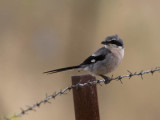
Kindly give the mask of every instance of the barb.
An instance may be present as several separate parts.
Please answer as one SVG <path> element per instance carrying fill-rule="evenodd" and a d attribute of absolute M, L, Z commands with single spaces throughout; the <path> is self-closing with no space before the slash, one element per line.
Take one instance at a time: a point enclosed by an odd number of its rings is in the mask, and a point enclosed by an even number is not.
<path fill-rule="evenodd" d="M 59 90 L 59 92 L 55 92 L 52 94 L 48 96 L 47 94 L 46 97 L 40 101 L 30 106 L 29 105 L 26 109 L 22 109 L 21 107 L 21 112 L 20 112 L 9 118 L 6 118 L 6 120 L 11 120 L 15 118 L 17 118 L 25 114 L 30 111 L 35 111 L 35 107 L 36 108 L 40 107 L 43 102 L 43 104 L 46 103 L 50 103 L 50 101 L 48 100 L 54 99 L 59 95 L 67 94 L 67 91 L 69 91 L 74 88 L 76 88 L 83 87 L 87 85 L 100 84 L 98 85 L 102 86 L 101 83 L 108 84 L 112 81 L 115 80 L 119 80 L 122 84 L 122 79 L 125 78 L 129 78 L 129 79 L 134 76 L 141 76 L 142 80 L 143 79 L 143 75 L 151 73 L 153 75 L 155 72 L 160 71 L 160 67 L 155 67 L 157 68 L 145 71 L 142 71 L 138 73 L 137 72 L 133 73 L 128 70 L 129 74 L 127 75 L 118 76 L 114 78 L 113 79 L 113 75 L 109 80 L 110 81 L 106 80 L 99 80 L 91 82 L 90 81 L 86 83 L 82 84 L 78 84 L 72 85 L 67 87 L 62 90 Z"/>

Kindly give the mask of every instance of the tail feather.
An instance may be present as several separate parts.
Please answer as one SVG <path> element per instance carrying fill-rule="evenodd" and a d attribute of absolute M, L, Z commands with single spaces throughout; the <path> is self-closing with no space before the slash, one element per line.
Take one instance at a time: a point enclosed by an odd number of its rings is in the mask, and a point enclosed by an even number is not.
<path fill-rule="evenodd" d="M 45 72 L 43 73 L 51 74 L 64 71 L 75 69 L 80 68 L 80 65 L 76 65 L 78 66 L 72 66 L 58 69 L 52 70 Z"/>

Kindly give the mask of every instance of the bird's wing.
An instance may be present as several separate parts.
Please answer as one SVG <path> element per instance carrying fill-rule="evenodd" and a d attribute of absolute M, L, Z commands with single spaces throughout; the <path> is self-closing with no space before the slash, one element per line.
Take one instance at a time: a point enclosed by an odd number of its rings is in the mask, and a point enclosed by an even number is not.
<path fill-rule="evenodd" d="M 105 59 L 106 55 L 110 54 L 111 52 L 111 51 L 103 47 L 101 48 L 95 52 L 95 53 L 90 56 L 85 60 L 84 59 L 84 63 L 83 61 L 80 65 L 86 65 L 98 62 L 99 61 L 101 61 Z"/>

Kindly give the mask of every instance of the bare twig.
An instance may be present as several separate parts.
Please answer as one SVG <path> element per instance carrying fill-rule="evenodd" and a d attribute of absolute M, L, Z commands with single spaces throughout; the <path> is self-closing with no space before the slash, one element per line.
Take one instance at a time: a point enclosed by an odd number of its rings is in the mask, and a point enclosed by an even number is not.
<path fill-rule="evenodd" d="M 86 83 L 80 84 L 81 83 L 73 85 L 67 87 L 62 90 L 57 91 L 59 92 L 54 92 L 54 93 L 50 95 L 45 97 L 45 98 L 34 104 L 30 106 L 29 105 L 26 109 L 22 109 L 21 107 L 21 111 L 13 116 L 9 118 L 6 118 L 6 120 L 13 120 L 11 119 L 19 117 L 25 114 L 29 111 L 35 111 L 35 108 L 41 107 L 39 106 L 43 103 L 49 103 L 49 100 L 54 99 L 59 95 L 67 94 L 65 93 L 68 91 L 69 91 L 74 88 L 82 87 L 87 85 L 100 84 L 102 87 L 101 83 L 102 83 L 106 84 L 111 83 L 105 80 L 96 80 L 98 81 L 94 81 L 90 82 L 90 81 Z M 135 72 L 133 73 L 128 70 L 129 74 L 127 75 L 118 76 L 114 78 L 113 79 L 113 75 L 109 80 L 111 81 L 116 80 L 120 80 L 122 84 L 122 79 L 125 78 L 129 78 L 129 79 L 134 76 L 140 76 L 143 80 L 143 75 L 151 73 L 153 75 L 154 72 L 160 71 L 160 67 L 156 67 L 156 68 L 150 70 L 144 71 L 138 72 L 140 73 Z"/>

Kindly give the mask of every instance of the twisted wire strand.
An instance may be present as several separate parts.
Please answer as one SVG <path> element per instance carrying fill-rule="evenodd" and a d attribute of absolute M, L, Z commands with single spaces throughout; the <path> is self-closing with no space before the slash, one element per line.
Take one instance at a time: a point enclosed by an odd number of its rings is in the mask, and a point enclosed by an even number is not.
<path fill-rule="evenodd" d="M 142 79 L 143 79 L 143 75 L 151 73 L 153 76 L 153 72 L 154 74 L 155 72 L 160 71 L 160 67 L 156 67 L 156 68 L 144 71 L 142 70 L 143 71 L 136 73 L 138 72 L 135 72 L 133 73 L 128 70 L 129 74 L 115 77 L 114 79 L 112 75 L 111 79 L 110 77 L 108 82 L 108 80 L 98 80 L 90 82 L 91 81 L 81 84 L 80 83 L 73 85 L 71 85 L 63 89 L 58 91 L 59 92 L 55 92 L 48 96 L 47 94 L 46 97 L 38 102 L 32 105 L 27 107 L 28 108 L 22 109 L 21 107 L 21 111 L 18 113 L 9 118 L 4 118 L 7 120 L 13 120 L 11 119 L 19 117 L 25 114 L 30 111 L 35 111 L 35 107 L 36 108 L 40 107 L 42 103 L 50 103 L 49 100 L 54 99 L 59 95 L 62 95 L 67 93 L 67 91 L 69 91 L 74 88 L 85 87 L 83 86 L 89 85 L 98 84 L 102 85 L 100 83 L 108 84 L 109 83 L 114 80 L 120 80 L 122 83 L 122 79 L 126 78 L 130 78 L 129 79 L 134 76 L 140 76 L 141 78 Z"/>

